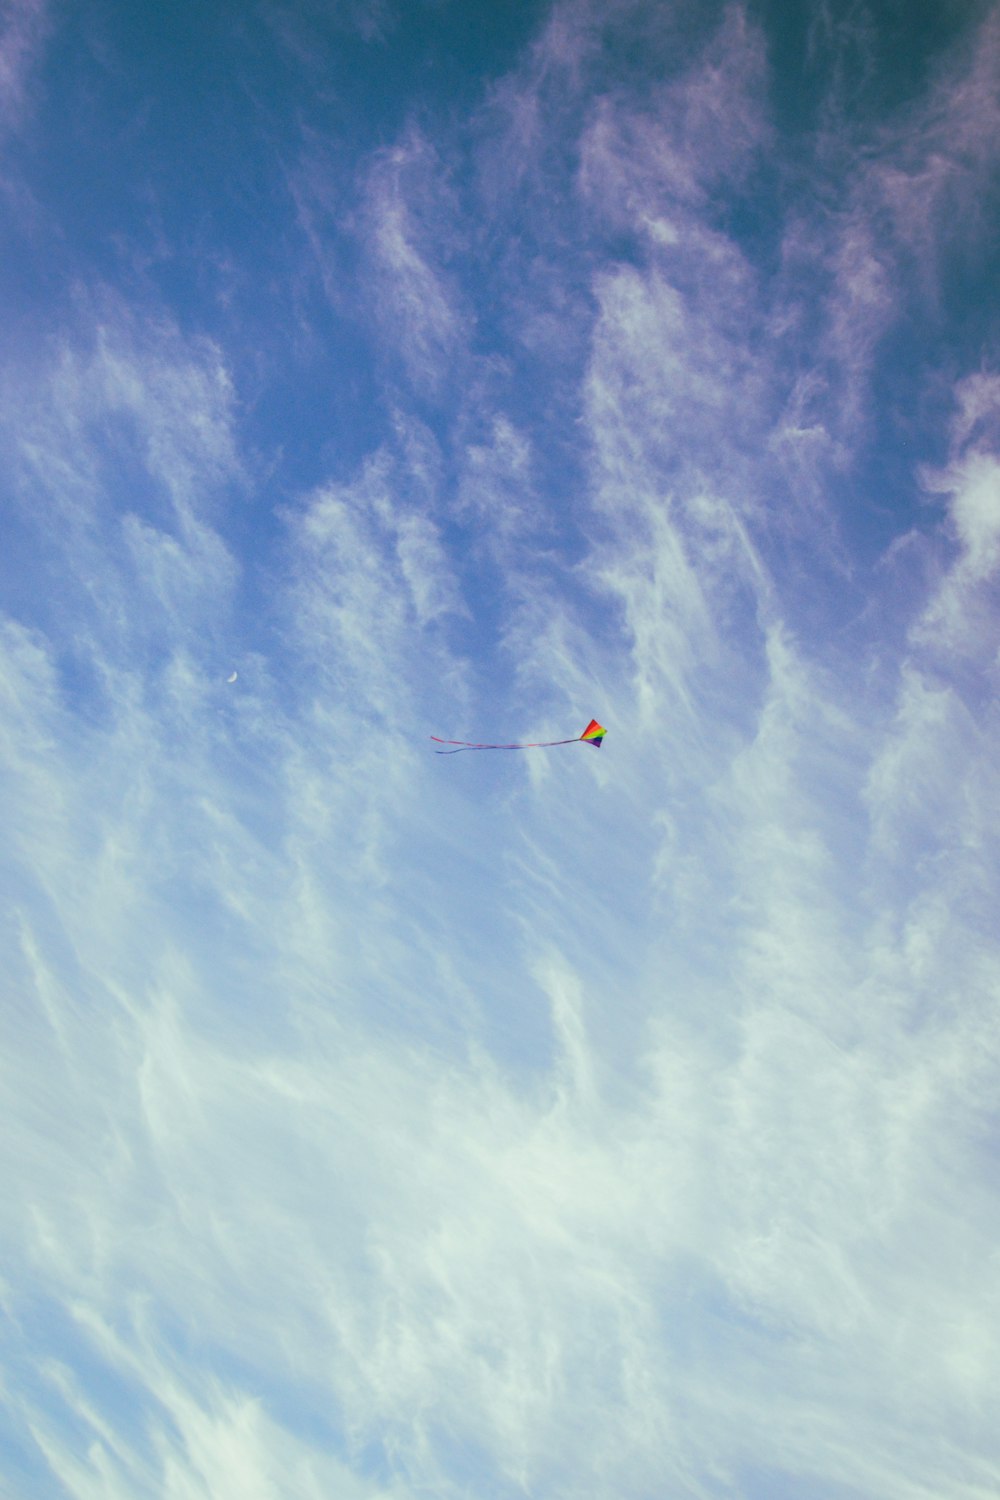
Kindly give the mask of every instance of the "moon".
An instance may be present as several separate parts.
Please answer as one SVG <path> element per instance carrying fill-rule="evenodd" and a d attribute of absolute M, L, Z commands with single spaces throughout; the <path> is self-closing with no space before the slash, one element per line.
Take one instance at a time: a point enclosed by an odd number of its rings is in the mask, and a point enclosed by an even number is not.
<path fill-rule="evenodd" d="M 227 682 L 231 684 L 237 680 L 238 674 L 236 671 L 233 671 L 229 677 L 227 678 Z"/>

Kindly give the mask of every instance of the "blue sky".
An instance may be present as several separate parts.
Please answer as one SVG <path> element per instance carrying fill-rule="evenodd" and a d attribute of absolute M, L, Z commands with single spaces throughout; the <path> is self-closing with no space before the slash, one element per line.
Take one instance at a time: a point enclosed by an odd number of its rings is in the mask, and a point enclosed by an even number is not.
<path fill-rule="evenodd" d="M 27 1500 L 939 1500 L 986 1500 L 1000 1492 L 1000 1207 L 998 1203 L 1000 687 L 1000 9 L 979 3 L 670 4 L 620 0 L 462 5 L 456 0 L 290 0 L 161 6 L 9 0 L 0 8 L 0 1015 L 0 1487 Z M 542 740 L 578 734 L 593 715 L 609 728 L 604 747 L 436 758 L 428 737 Z"/>

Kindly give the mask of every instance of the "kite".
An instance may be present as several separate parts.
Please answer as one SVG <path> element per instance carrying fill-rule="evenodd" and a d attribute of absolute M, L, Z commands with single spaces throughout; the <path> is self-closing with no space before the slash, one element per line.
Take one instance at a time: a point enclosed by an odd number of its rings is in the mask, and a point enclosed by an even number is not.
<path fill-rule="evenodd" d="M 445 740 L 435 736 L 429 737 L 438 744 L 458 747 L 454 749 L 435 750 L 440 755 L 460 753 L 464 750 L 518 750 L 532 748 L 545 748 L 578 743 L 587 743 L 599 749 L 607 730 L 596 721 L 592 719 L 582 734 L 574 738 L 551 742 L 500 744 L 491 744 Z"/>

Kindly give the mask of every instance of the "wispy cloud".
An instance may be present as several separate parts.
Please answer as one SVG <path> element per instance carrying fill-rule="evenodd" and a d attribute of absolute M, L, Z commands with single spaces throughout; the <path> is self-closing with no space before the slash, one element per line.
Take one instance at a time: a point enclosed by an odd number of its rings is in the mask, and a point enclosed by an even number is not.
<path fill-rule="evenodd" d="M 450 373 L 468 338 L 469 314 L 462 307 L 457 285 L 451 281 L 440 259 L 454 237 L 454 207 L 450 201 L 442 164 L 430 143 L 412 126 L 398 143 L 380 154 L 373 166 L 366 187 L 362 239 L 372 273 L 372 309 L 378 321 L 387 352 L 401 357 L 414 388 L 432 397 Z"/>
<path fill-rule="evenodd" d="M 819 28 L 811 65 L 828 94 L 796 134 L 775 104 L 774 38 L 736 6 L 695 26 L 648 4 L 572 4 L 549 10 L 513 66 L 459 116 L 424 106 L 355 155 L 315 127 L 291 181 L 301 220 L 283 250 L 307 338 L 273 366 L 244 329 L 77 281 L 71 320 L 5 365 L 0 447 L 17 561 L 1 560 L 0 749 L 5 1123 L 0 1208 L 4 1476 L 27 1497 L 464 1495 L 769 1497 L 783 1492 L 982 1500 L 1000 1487 L 991 1397 L 996 1384 L 995 1011 L 1000 781 L 996 768 L 997 378 L 978 338 L 913 332 L 907 310 L 947 304 L 954 183 L 988 180 L 992 149 L 967 133 L 990 88 L 991 21 L 899 109 L 844 121 L 842 86 Z M 435 759 L 425 735 L 560 738 L 594 714 L 610 726 L 606 747 Z M 337 324 L 321 319 L 294 238 L 306 227 Z M 321 421 L 299 417 L 306 364 L 331 382 Z M 348 424 L 334 398 L 353 382 L 372 394 L 363 432 Z"/>
<path fill-rule="evenodd" d="M 50 30 L 49 7 L 45 0 L 8 0 L 0 17 L 0 135 L 16 129 L 22 122 L 29 107 L 29 81 Z"/>
<path fill-rule="evenodd" d="M 956 656 L 974 661 L 995 684 L 1000 658 L 991 588 L 1000 570 L 1000 458 L 997 441 L 997 421 L 1000 416 L 1000 383 L 995 376 L 975 375 L 961 382 L 956 392 L 957 415 L 953 425 L 954 455 L 946 471 L 926 475 L 927 487 L 947 497 L 948 528 L 958 553 L 944 571 L 935 593 L 914 629 L 914 638 L 931 651 L 939 650 L 950 663 Z"/>
<path fill-rule="evenodd" d="M 382 45 L 391 34 L 396 18 L 393 0 L 339 0 L 332 6 L 307 3 L 292 4 L 285 0 L 265 0 L 258 9 L 280 44 L 308 76 L 322 76 L 323 68 L 329 66 L 330 54 L 345 35 L 355 35 L 369 45 Z"/>
<path fill-rule="evenodd" d="M 982 264 L 986 249 L 984 208 L 995 196 L 997 132 L 988 125 L 995 112 L 998 56 L 996 16 L 987 12 L 952 54 L 937 64 L 930 88 L 859 138 L 861 126 L 835 88 L 817 142 L 817 180 L 824 192 L 814 214 L 794 219 L 784 251 L 796 279 L 806 273 L 807 296 L 816 303 L 816 272 L 827 284 L 811 369 L 797 378 L 792 405 L 800 414 L 790 424 L 801 433 L 826 435 L 841 466 L 857 446 L 874 439 L 877 402 L 872 384 L 880 342 L 912 316 L 930 321 L 936 334 L 944 337 L 941 298 L 957 252 L 969 265 Z M 871 40 L 860 39 L 861 50 L 870 54 Z M 831 181 L 830 163 L 836 163 L 838 176 Z"/>

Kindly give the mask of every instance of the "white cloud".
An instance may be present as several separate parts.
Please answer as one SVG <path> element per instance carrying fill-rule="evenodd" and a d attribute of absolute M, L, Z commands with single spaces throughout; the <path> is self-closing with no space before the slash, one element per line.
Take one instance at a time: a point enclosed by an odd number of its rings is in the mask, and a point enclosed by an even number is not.
<path fill-rule="evenodd" d="M 305 3 L 290 4 L 285 0 L 265 0 L 259 11 L 279 42 L 306 76 L 323 78 L 330 65 L 330 53 L 342 45 L 344 33 L 357 33 L 368 45 L 384 44 L 393 31 L 396 19 L 395 7 L 390 0 L 339 0 L 333 5 Z"/>
<path fill-rule="evenodd" d="M 693 204 L 704 206 L 708 190 L 720 181 L 738 181 L 768 143 L 770 133 L 764 105 L 765 55 L 763 40 L 740 7 L 729 7 L 717 33 L 694 67 L 659 88 L 641 112 L 613 90 L 599 99 L 582 141 L 581 186 L 606 211 L 619 216 L 670 244 L 669 213 Z"/>
<path fill-rule="evenodd" d="M 941 335 L 941 295 L 952 274 L 967 277 L 970 265 L 981 264 L 988 237 L 984 220 L 985 206 L 993 201 L 999 133 L 989 122 L 995 117 L 1000 50 L 996 15 L 991 10 L 937 66 L 931 87 L 877 129 L 870 128 L 860 151 L 855 103 L 834 87 L 817 151 L 817 175 L 830 194 L 829 162 L 848 163 L 829 213 L 823 207 L 792 222 L 784 243 L 791 306 L 804 315 L 810 304 L 823 306 L 822 324 L 811 333 L 815 349 L 810 371 L 795 382 L 786 432 L 804 428 L 823 440 L 838 467 L 851 465 L 854 451 L 873 436 L 873 420 L 881 409 L 871 382 L 881 340 L 909 314 L 930 322 Z M 852 38 L 871 67 L 869 37 Z M 827 285 L 821 301 L 817 298 L 817 274 Z"/>
<path fill-rule="evenodd" d="M 401 358 L 416 391 L 432 397 L 451 374 L 467 343 L 469 319 L 456 288 L 440 261 L 453 235 L 454 209 L 444 177 L 443 165 L 429 142 L 412 126 L 398 143 L 377 156 L 367 180 L 361 233 L 371 272 L 372 310 L 381 328 L 384 346 L 389 356 Z"/>
<path fill-rule="evenodd" d="M 506 416 L 497 413 L 493 418 L 489 442 L 469 443 L 465 449 L 463 469 L 459 484 L 459 505 L 474 516 L 476 525 L 506 559 L 511 560 L 510 540 L 538 530 L 544 519 L 541 508 L 535 499 L 530 442 Z"/>
<path fill-rule="evenodd" d="M 943 566 L 937 586 L 912 630 L 913 643 L 948 662 L 960 657 L 985 667 L 996 682 L 1000 653 L 994 606 L 995 583 L 1000 565 L 1000 457 L 997 450 L 997 418 L 1000 413 L 1000 384 L 994 376 L 974 375 L 959 384 L 954 395 L 958 410 L 952 428 L 952 458 L 947 468 L 940 472 L 924 471 L 924 484 L 929 491 L 946 496 L 948 530 L 955 546 L 954 556 Z"/>
<path fill-rule="evenodd" d="M 872 186 L 884 199 L 893 214 L 894 226 L 903 244 L 918 255 L 928 276 L 927 286 L 935 286 L 942 259 L 956 243 L 956 223 L 961 220 L 966 253 L 988 232 L 985 206 L 991 202 L 998 154 L 997 133 L 1000 123 L 997 88 L 1000 71 L 1000 25 L 995 10 L 987 10 L 943 68 L 939 68 L 928 96 L 914 115 L 904 121 L 889 146 L 889 159 L 873 167 Z"/>
<path fill-rule="evenodd" d="M 167 501 L 174 519 L 192 525 L 197 508 L 208 507 L 220 488 L 243 478 L 234 443 L 233 391 L 218 349 L 206 339 L 186 344 L 175 327 L 146 310 L 137 316 L 112 295 L 102 294 L 80 316 L 77 328 L 61 337 L 56 359 L 35 358 L 34 368 L 6 369 L 5 443 L 9 462 L 20 480 L 26 503 L 44 525 L 45 508 L 84 531 L 121 502 L 124 476 L 139 484 L 154 505 Z"/>
<path fill-rule="evenodd" d="M 27 95 L 30 78 L 49 33 L 49 8 L 45 0 L 8 0 L 0 14 L 0 129 L 6 132 L 16 129 L 23 121 L 28 109 Z"/>
<path fill-rule="evenodd" d="M 358 464 L 324 447 L 330 476 L 282 500 L 282 525 L 248 546 L 228 504 L 250 483 L 226 351 L 109 302 L 31 370 L 8 371 L 4 456 L 52 583 L 0 632 L 4 1006 L 14 1044 L 3 1049 L 3 1385 L 30 1495 L 216 1497 L 593 1496 L 819 1494 L 981 1500 L 1000 1483 L 991 1401 L 998 1371 L 995 1169 L 998 779 L 990 672 L 997 554 L 994 377 L 984 371 L 958 386 L 943 528 L 919 543 L 936 568 L 927 597 L 892 595 L 907 542 L 855 584 L 862 621 L 842 644 L 846 589 L 815 625 L 830 574 L 814 563 L 836 521 L 830 459 L 860 453 L 857 405 L 897 305 L 892 250 L 859 196 L 838 228 L 813 219 L 785 243 L 823 268 L 808 295 L 788 268 L 767 278 L 709 212 L 719 183 L 740 184 L 766 134 L 762 44 L 736 11 L 668 87 L 587 105 L 607 27 L 642 10 L 561 6 L 523 67 L 516 124 L 539 154 L 523 164 L 524 205 L 579 145 L 583 255 L 558 246 L 517 309 L 571 322 L 583 301 L 547 302 L 558 268 L 590 299 L 560 375 L 571 391 L 548 432 L 514 352 L 458 389 L 475 299 L 450 257 L 477 234 L 441 176 L 450 149 L 412 131 L 365 169 L 364 248 L 384 338 L 399 333 L 383 442 Z M 610 728 L 606 747 L 436 760 L 424 735 L 475 732 L 558 738 L 596 714 Z M 791 527 L 773 455 L 783 429 L 810 498 Z M 571 446 L 579 477 L 555 498 L 545 475 Z"/>

